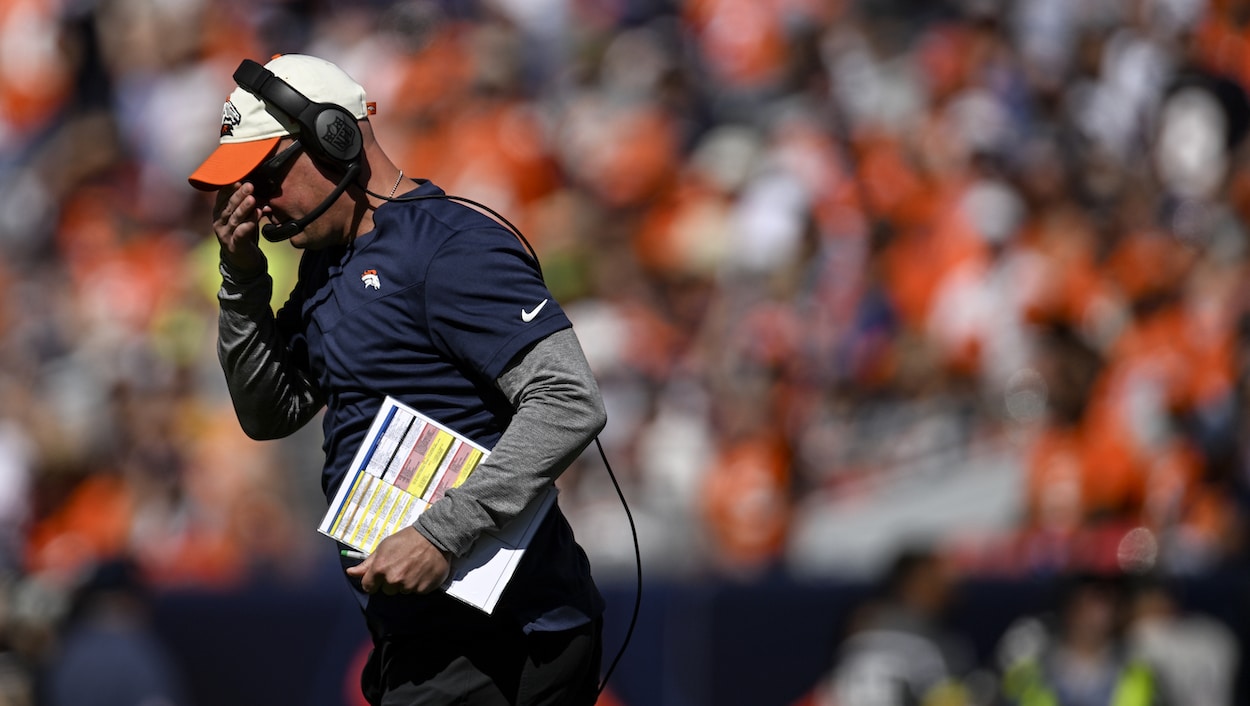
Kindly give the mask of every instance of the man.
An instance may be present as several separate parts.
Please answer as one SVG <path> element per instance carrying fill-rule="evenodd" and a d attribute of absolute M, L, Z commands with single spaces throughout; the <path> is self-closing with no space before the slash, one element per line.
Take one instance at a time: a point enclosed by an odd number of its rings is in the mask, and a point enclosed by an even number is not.
<path fill-rule="evenodd" d="M 929 706 L 966 706 L 975 702 L 966 681 L 973 662 L 970 645 L 945 627 L 944 622 L 956 596 L 958 581 L 947 562 L 927 546 L 904 547 L 888 567 L 877 590 L 852 614 L 847 635 L 840 640 L 830 669 L 810 692 L 796 702 L 794 706 L 904 706 L 918 704 Z"/>
<path fill-rule="evenodd" d="M 152 626 L 149 589 L 140 569 L 133 561 L 123 556 L 101 560 L 89 567 L 70 597 L 69 610 L 57 639 L 56 649 L 50 651 L 37 690 L 39 703 L 51 706 L 75 706 L 87 703 L 103 706 L 132 706 L 136 704 L 161 704 L 176 706 L 190 704 L 183 675 Z M 26 699 L 10 699 L 0 694 L 0 704 L 19 703 Z"/>
<path fill-rule="evenodd" d="M 315 57 L 283 54 L 264 66 L 245 60 L 234 75 L 239 85 L 224 106 L 220 145 L 189 179 L 194 188 L 218 191 L 212 227 L 221 244 L 219 355 L 241 426 L 254 439 L 288 436 L 325 408 L 323 490 L 332 499 L 385 396 L 393 397 L 493 450 L 460 487 L 450 490 L 411 525 L 388 537 L 361 563 L 344 562 L 375 643 L 362 677 L 362 689 L 371 704 L 593 704 L 597 693 L 602 602 L 586 560 L 557 504 L 546 515 L 494 612 L 488 615 L 439 591 L 455 558 L 465 554 L 484 531 L 500 528 L 551 485 L 607 422 L 602 400 L 570 322 L 543 283 L 539 269 L 514 235 L 488 216 L 448 199 L 429 181 L 408 182 L 373 136 L 364 89 L 337 66 Z M 275 316 L 269 308 L 272 283 L 258 239 L 260 234 L 302 250 L 298 282 Z"/>
<path fill-rule="evenodd" d="M 1001 687 L 1003 702 L 1012 706 L 1105 706 L 1155 706 L 1165 702 L 1155 667 L 1132 652 L 1125 641 L 1123 614 L 1127 607 L 1122 576 L 1093 573 L 1077 573 L 1060 577 L 1058 601 L 1054 615 L 1026 615 L 1009 625 L 998 645 L 997 656 L 1002 670 Z M 1208 703 L 1203 701 L 1185 701 L 1189 703 Z"/>

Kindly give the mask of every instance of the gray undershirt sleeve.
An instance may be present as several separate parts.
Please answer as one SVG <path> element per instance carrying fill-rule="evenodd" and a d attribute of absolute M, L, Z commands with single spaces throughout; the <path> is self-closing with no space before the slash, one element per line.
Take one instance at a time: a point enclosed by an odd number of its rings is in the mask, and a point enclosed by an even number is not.
<path fill-rule="evenodd" d="M 324 405 L 316 387 L 300 368 L 290 362 L 286 346 L 278 332 L 270 305 L 273 279 L 265 272 L 249 276 L 240 273 L 222 261 L 220 268 L 223 280 L 219 293 L 218 355 L 240 425 L 252 439 L 274 439 L 290 435 L 308 422 Z"/>
<path fill-rule="evenodd" d="M 538 342 L 497 379 L 497 385 L 515 407 L 516 414 L 490 454 L 460 487 L 451 490 L 419 517 L 414 527 L 441 550 L 455 556 L 463 556 L 483 531 L 501 528 L 557 479 L 606 425 L 606 413 L 600 391 L 573 330 L 563 329 Z"/>

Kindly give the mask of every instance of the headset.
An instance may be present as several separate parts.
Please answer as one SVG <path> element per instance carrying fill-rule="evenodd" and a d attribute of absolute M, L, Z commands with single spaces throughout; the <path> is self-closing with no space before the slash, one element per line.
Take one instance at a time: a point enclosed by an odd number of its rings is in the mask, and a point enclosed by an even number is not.
<path fill-rule="evenodd" d="M 262 235 L 271 242 L 281 242 L 301 232 L 311 222 L 322 215 L 358 176 L 362 165 L 363 139 L 355 116 L 342 106 L 333 103 L 313 102 L 299 91 L 260 64 L 250 59 L 244 59 L 234 73 L 233 78 L 237 84 L 278 109 L 292 120 L 300 130 L 301 142 L 314 158 L 341 171 L 343 175 L 333 191 L 312 211 L 301 218 L 280 225 L 266 224 L 262 229 Z"/>
<path fill-rule="evenodd" d="M 314 158 L 343 171 L 343 176 L 329 196 L 312 211 L 301 218 L 281 225 L 267 224 L 262 228 L 262 235 L 271 242 L 280 242 L 298 234 L 311 222 L 322 215 L 357 177 L 361 169 L 363 141 L 356 118 L 345 108 L 336 104 L 313 102 L 299 91 L 255 61 L 245 58 L 232 76 L 237 84 L 278 109 L 296 123 L 300 130 L 302 142 Z M 600 682 L 599 693 L 603 691 L 630 641 L 640 612 L 642 585 L 641 555 L 635 522 L 623 492 L 609 463 L 601 441 L 596 436 L 595 444 L 626 514 L 634 543 L 637 584 L 632 616 L 621 646 Z M 497 219 L 524 244 L 540 277 L 543 273 L 536 252 L 519 228 L 498 212 L 483 204 L 468 198 L 449 194 L 435 194 L 393 197 L 374 193 L 365 188 L 367 195 L 389 202 L 404 202 L 433 199 L 461 202 L 481 209 Z"/>

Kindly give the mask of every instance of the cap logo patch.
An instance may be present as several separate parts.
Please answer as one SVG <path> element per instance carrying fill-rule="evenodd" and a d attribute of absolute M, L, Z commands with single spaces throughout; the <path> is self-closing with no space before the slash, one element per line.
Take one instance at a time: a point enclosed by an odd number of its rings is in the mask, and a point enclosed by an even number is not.
<path fill-rule="evenodd" d="M 367 289 L 371 288 L 376 290 L 380 290 L 380 279 L 376 269 L 367 269 L 361 274 L 361 279 Z"/>
<path fill-rule="evenodd" d="M 220 136 L 223 137 L 233 135 L 234 128 L 241 123 L 241 114 L 231 101 L 227 100 L 223 106 L 221 129 Z"/>

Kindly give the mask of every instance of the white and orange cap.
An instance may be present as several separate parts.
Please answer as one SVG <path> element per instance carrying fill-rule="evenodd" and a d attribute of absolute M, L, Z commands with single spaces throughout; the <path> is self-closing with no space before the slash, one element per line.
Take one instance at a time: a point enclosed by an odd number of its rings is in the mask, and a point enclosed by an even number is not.
<path fill-rule="evenodd" d="M 283 136 L 300 133 L 298 125 L 278 108 L 268 104 L 246 89 L 239 87 L 232 92 L 223 107 L 219 147 L 188 177 L 189 184 L 199 190 L 212 191 L 240 181 L 264 160 Z M 298 54 L 275 55 L 264 67 L 315 103 L 331 103 L 341 106 L 358 119 L 362 119 L 376 112 L 375 105 L 366 101 L 364 88 L 335 64 L 320 58 Z"/>

